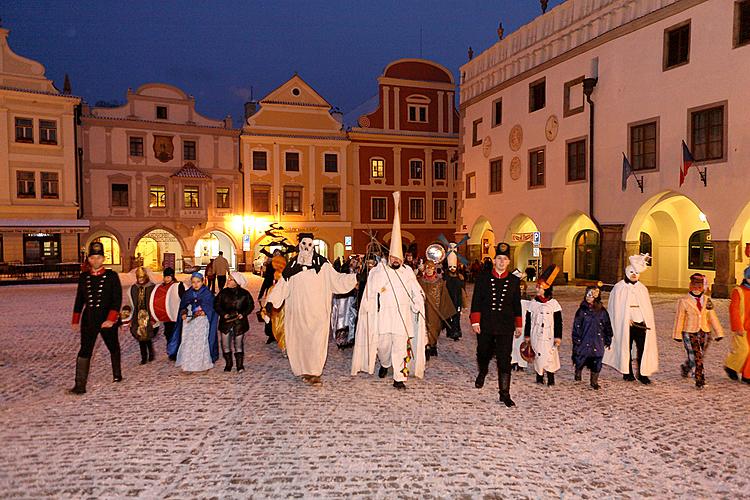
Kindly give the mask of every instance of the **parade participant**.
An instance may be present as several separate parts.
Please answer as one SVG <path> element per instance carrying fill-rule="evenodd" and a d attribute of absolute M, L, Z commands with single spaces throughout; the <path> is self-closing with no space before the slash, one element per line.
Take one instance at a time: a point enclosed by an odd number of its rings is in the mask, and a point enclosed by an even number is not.
<path fill-rule="evenodd" d="M 223 289 L 226 284 L 227 278 L 228 273 L 229 275 L 230 267 L 229 263 L 223 255 L 223 251 L 220 250 L 217 257 L 213 261 L 213 269 L 216 276 L 219 292 Z"/>
<path fill-rule="evenodd" d="M 596 390 L 601 389 L 598 381 L 602 366 L 602 360 L 605 350 L 610 347 L 613 334 L 609 315 L 601 300 L 601 291 L 599 286 L 587 286 L 584 298 L 577 311 L 573 322 L 572 337 L 573 350 L 572 357 L 575 369 L 574 379 L 579 382 L 582 377 L 582 372 L 585 366 L 590 370 L 590 386 Z"/>
<path fill-rule="evenodd" d="M 156 320 L 150 313 L 149 305 L 152 300 L 152 295 L 156 285 L 152 281 L 146 268 L 140 266 L 134 270 L 136 282 L 130 286 L 126 295 L 128 304 L 123 310 L 130 309 L 128 317 L 124 318 L 123 326 L 129 329 L 131 334 L 139 344 L 142 365 L 154 359 L 153 339 L 158 331 L 158 326 Z"/>
<path fill-rule="evenodd" d="M 555 386 L 555 374 L 560 368 L 559 348 L 562 337 L 562 309 L 559 303 L 552 297 L 553 291 L 552 284 L 560 269 L 556 266 L 551 265 L 539 276 L 536 282 L 536 293 L 534 299 L 529 302 L 526 314 L 524 336 L 530 342 L 535 354 L 533 365 L 536 372 L 536 383 L 544 385 L 544 374 L 547 373 L 547 386 Z"/>
<path fill-rule="evenodd" d="M 636 381 L 632 366 L 632 348 L 635 343 L 637 354 L 638 380 L 645 385 L 651 384 L 650 376 L 658 370 L 658 350 L 653 309 L 648 290 L 639 280 L 641 273 L 648 269 L 649 255 L 630 255 L 629 260 L 630 264 L 625 268 L 625 277 L 615 285 L 610 293 L 607 309 L 610 315 L 613 332 L 612 348 L 605 351 L 603 363 L 613 367 L 623 374 L 623 381 Z"/>
<path fill-rule="evenodd" d="M 687 378 L 694 372 L 695 384 L 697 388 L 702 388 L 705 384 L 704 365 L 703 361 L 705 350 L 711 338 L 711 331 L 713 331 L 713 340 L 720 340 L 723 336 L 723 331 L 715 311 L 713 301 L 703 293 L 708 289 L 706 276 L 696 272 L 690 278 L 689 293 L 678 300 L 673 332 L 673 339 L 684 344 L 687 356 L 686 362 L 680 366 L 683 378 Z"/>
<path fill-rule="evenodd" d="M 186 372 L 203 371 L 210 369 L 219 357 L 217 336 L 218 316 L 214 309 L 214 296 L 204 284 L 202 275 L 198 272 L 191 274 L 191 286 L 185 293 L 180 302 L 180 315 L 172 339 L 168 347 L 168 355 L 176 357 L 176 365 Z"/>
<path fill-rule="evenodd" d="M 447 337 L 457 342 L 462 337 L 461 322 L 461 311 L 466 307 L 465 292 L 465 279 L 458 271 L 455 254 L 449 253 L 446 259 L 448 262 L 448 272 L 445 277 L 445 281 L 448 292 L 457 312 L 449 318 L 448 323 Z"/>
<path fill-rule="evenodd" d="M 286 349 L 284 319 L 284 306 L 275 309 L 272 304 L 267 301 L 262 311 L 266 330 L 266 334 L 270 339 L 265 343 L 269 344 L 275 341 L 278 345 L 284 355 L 286 356 Z M 273 257 L 269 266 L 275 272 L 274 277 L 274 281 L 269 291 L 270 292 L 278 281 L 282 278 L 282 271 L 286 268 L 287 262 L 285 258 L 280 254 Z"/>
<path fill-rule="evenodd" d="M 510 245 L 504 242 L 497 245 L 492 271 L 481 274 L 477 279 L 472 298 L 470 319 L 473 331 L 477 336 L 477 360 L 479 373 L 475 381 L 475 387 L 482 388 L 489 370 L 489 363 L 494 354 L 497 364 L 500 402 L 511 408 L 516 404 L 510 397 L 511 374 L 511 353 L 514 337 L 520 337 L 522 323 L 520 291 L 520 278 L 509 273 L 508 268 L 510 261 Z"/>
<path fill-rule="evenodd" d="M 244 371 L 244 337 L 249 328 L 248 318 L 254 308 L 254 300 L 248 291 L 244 289 L 247 281 L 243 274 L 239 272 L 230 272 L 226 285 L 219 293 L 214 300 L 214 308 L 219 317 L 218 324 L 221 348 L 225 362 L 224 372 L 232 371 L 232 350 L 236 361 L 236 368 L 238 373 Z"/>
<path fill-rule="evenodd" d="M 742 283 L 732 291 L 729 310 L 732 335 L 731 350 L 725 361 L 725 370 L 728 376 L 733 380 L 741 378 L 743 382 L 750 384 L 750 358 L 748 354 L 750 350 L 750 313 L 750 265 L 744 270 Z"/>
<path fill-rule="evenodd" d="M 85 394 L 91 358 L 97 337 L 100 333 L 110 354 L 114 382 L 120 382 L 122 378 L 120 362 L 120 348 L 117 329 L 115 325 L 119 317 L 122 298 L 122 290 L 117 272 L 104 268 L 104 245 L 96 240 L 89 245 L 87 262 L 90 270 L 80 273 L 72 317 L 72 327 L 75 332 L 80 324 L 80 336 L 81 344 L 76 363 L 75 384 L 69 392 L 76 394 Z"/>
<path fill-rule="evenodd" d="M 268 296 L 268 301 L 275 307 L 285 306 L 285 330 L 287 354 L 293 373 L 312 385 L 320 385 L 322 372 L 327 356 L 328 333 L 330 324 L 332 297 L 334 293 L 347 293 L 356 286 L 356 275 L 337 273 L 327 259 L 314 251 L 314 237 L 312 233 L 299 233 L 298 255 L 291 260 L 282 274 L 282 279 L 278 281 Z"/>
<path fill-rule="evenodd" d="M 406 388 L 405 382 L 411 374 L 421 379 L 424 375 L 427 338 L 425 329 L 424 298 L 423 293 L 412 268 L 404 264 L 399 211 L 400 192 L 393 192 L 395 208 L 388 261 L 382 260 L 370 271 L 360 307 L 352 364 L 352 376 L 364 371 L 373 374 L 377 359 L 380 363 L 379 378 L 385 378 L 389 369 L 393 368 L 393 387 L 402 390 Z"/>
<path fill-rule="evenodd" d="M 331 334 L 339 350 L 353 346 L 355 334 L 356 322 L 356 310 L 354 307 L 359 291 L 355 289 L 345 294 L 335 294 L 333 298 L 331 318 Z M 352 258 L 349 262 L 340 264 L 341 269 L 339 272 L 346 274 L 355 274 L 358 272 L 356 259 Z"/>
<path fill-rule="evenodd" d="M 209 263 L 206 265 L 205 272 L 205 278 L 207 282 L 207 288 L 213 293 L 215 293 L 216 275 L 214 268 L 214 259 L 210 259 Z"/>
<path fill-rule="evenodd" d="M 163 282 L 155 287 L 151 296 L 150 306 L 150 310 L 153 317 L 162 323 L 164 335 L 166 339 L 166 344 L 169 345 L 179 316 L 179 303 L 185 292 L 185 287 L 182 282 L 176 281 L 174 268 L 166 267 L 163 271 Z M 174 361 L 177 358 L 169 358 Z"/>
<path fill-rule="evenodd" d="M 263 280 L 258 297 L 258 304 L 262 303 L 262 299 L 274 284 L 276 280 L 274 279 L 275 271 L 272 262 L 273 258 L 277 256 L 281 256 L 282 254 L 281 250 L 275 249 L 270 257 L 268 256 L 265 264 L 265 268 L 263 272 Z M 286 266 L 286 259 L 285 264 Z"/>
<path fill-rule="evenodd" d="M 436 272 L 436 263 L 429 259 L 425 262 L 423 275 L 418 278 L 418 282 L 422 289 L 425 297 L 425 305 L 426 327 L 428 338 L 428 344 L 425 348 L 426 359 L 429 360 L 430 356 L 438 356 L 437 344 L 439 335 L 444 326 L 445 322 L 456 314 L 456 309 L 450 297 L 445 281 L 441 279 Z"/>

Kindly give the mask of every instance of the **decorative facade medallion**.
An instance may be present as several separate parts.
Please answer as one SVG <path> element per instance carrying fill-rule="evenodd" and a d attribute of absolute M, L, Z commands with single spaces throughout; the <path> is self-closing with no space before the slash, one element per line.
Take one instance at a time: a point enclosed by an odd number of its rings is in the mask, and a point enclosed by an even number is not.
<path fill-rule="evenodd" d="M 516 124 L 511 130 L 509 136 L 509 145 L 512 151 L 517 151 L 521 148 L 523 141 L 523 130 L 521 125 Z"/>
<path fill-rule="evenodd" d="M 486 136 L 483 140 L 482 145 L 482 149 L 484 157 L 487 158 L 491 155 L 492 139 L 488 136 Z"/>
<path fill-rule="evenodd" d="M 521 175 L 521 162 L 520 158 L 516 156 L 511 160 L 510 169 L 510 175 L 512 180 L 518 180 Z"/>
<path fill-rule="evenodd" d="M 160 162 L 167 162 L 173 159 L 174 153 L 173 136 L 166 136 L 154 135 L 154 141 L 153 148 L 155 156 Z"/>
<path fill-rule="evenodd" d="M 545 127 L 545 133 L 547 140 L 551 142 L 555 140 L 558 134 L 559 128 L 559 123 L 558 119 L 555 115 L 551 115 L 547 120 Z"/>

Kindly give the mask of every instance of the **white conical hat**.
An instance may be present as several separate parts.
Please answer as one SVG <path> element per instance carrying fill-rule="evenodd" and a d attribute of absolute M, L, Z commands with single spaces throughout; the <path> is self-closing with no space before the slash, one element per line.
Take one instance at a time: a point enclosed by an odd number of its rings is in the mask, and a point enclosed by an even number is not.
<path fill-rule="evenodd" d="M 396 257 L 402 260 L 404 259 L 402 245 L 400 218 L 400 191 L 393 192 L 393 195 L 395 208 L 391 235 L 389 252 L 390 256 Z"/>

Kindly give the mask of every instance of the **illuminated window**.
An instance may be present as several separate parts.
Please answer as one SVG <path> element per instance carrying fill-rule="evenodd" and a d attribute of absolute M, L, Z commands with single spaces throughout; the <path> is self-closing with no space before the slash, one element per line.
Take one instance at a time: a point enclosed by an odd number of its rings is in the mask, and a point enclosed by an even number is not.
<path fill-rule="evenodd" d="M 184 204 L 183 204 L 184 208 L 199 208 L 199 190 L 198 186 L 186 186 L 183 191 Z"/>
<path fill-rule="evenodd" d="M 221 187 L 216 189 L 216 208 L 224 209 L 230 208 L 230 189 L 226 187 Z"/>
<path fill-rule="evenodd" d="M 162 208 L 166 207 L 166 189 L 164 185 L 151 185 L 149 192 L 149 208 Z"/>
<path fill-rule="evenodd" d="M 383 159 L 374 158 L 370 160 L 371 172 L 371 178 L 385 178 L 385 163 Z"/>

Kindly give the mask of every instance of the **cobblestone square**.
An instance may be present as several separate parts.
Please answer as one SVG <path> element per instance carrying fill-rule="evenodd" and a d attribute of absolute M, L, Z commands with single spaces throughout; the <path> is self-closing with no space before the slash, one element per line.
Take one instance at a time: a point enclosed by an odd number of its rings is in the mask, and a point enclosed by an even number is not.
<path fill-rule="evenodd" d="M 431 359 L 424 381 L 410 380 L 406 393 L 395 392 L 389 379 L 349 375 L 351 351 L 339 351 L 331 344 L 322 388 L 309 387 L 294 378 L 276 345 L 265 346 L 261 324 L 253 323 L 246 339 L 246 372 L 223 373 L 223 360 L 209 373 L 184 375 L 166 359 L 163 336 L 156 342 L 157 361 L 140 367 L 137 342 L 121 332 L 124 382 L 112 385 L 108 353 L 99 340 L 93 360 L 87 395 L 79 398 L 65 393 L 72 383 L 79 336 L 69 331 L 74 285 L 0 287 L 0 496 L 7 498 L 94 498 L 117 497 L 168 498 L 334 498 L 354 496 L 372 498 L 578 498 L 625 497 L 742 498 L 750 491 L 750 387 L 727 379 L 721 365 L 730 344 L 726 340 L 711 345 L 707 354 L 707 387 L 701 392 L 679 374 L 685 349 L 670 338 L 676 294 L 653 294 L 659 334 L 660 370 L 649 387 L 623 381 L 619 374 L 606 367 L 602 375 L 602 391 L 593 391 L 585 381 L 574 383 L 570 357 L 570 326 L 583 289 L 561 286 L 555 292 L 564 309 L 565 335 L 560 356 L 563 362 L 556 387 L 537 386 L 532 373 L 513 374 L 512 394 L 519 407 L 509 410 L 498 403 L 494 366 L 483 390 L 473 388 L 475 341 L 464 316 L 464 339 L 455 343 L 442 336 L 439 357 Z M 715 300 L 720 319 L 728 331 L 727 300 Z M 254 276 L 249 283 L 255 298 L 261 281 Z"/>

